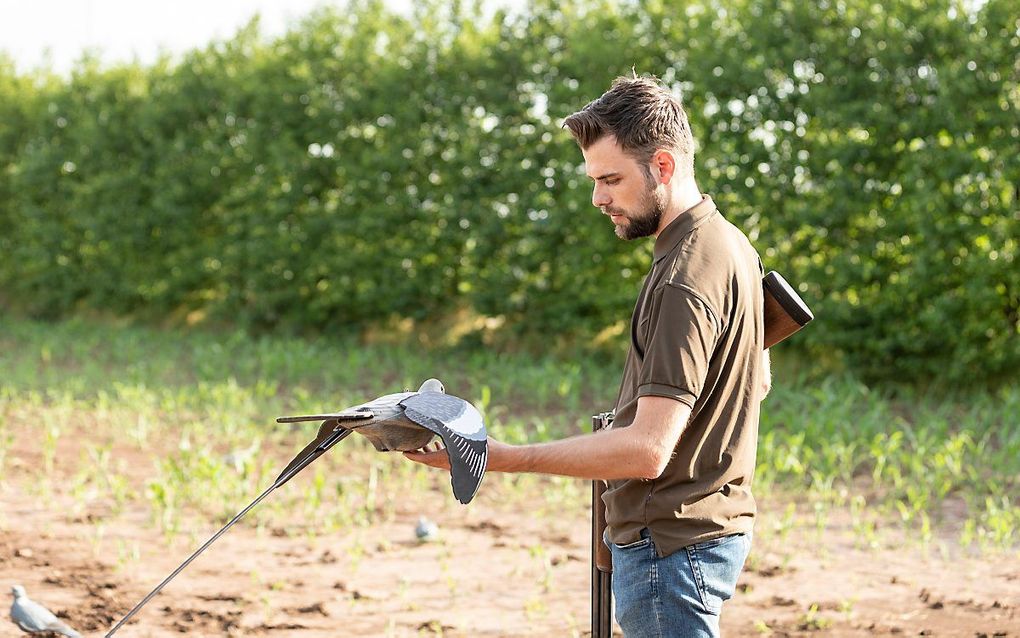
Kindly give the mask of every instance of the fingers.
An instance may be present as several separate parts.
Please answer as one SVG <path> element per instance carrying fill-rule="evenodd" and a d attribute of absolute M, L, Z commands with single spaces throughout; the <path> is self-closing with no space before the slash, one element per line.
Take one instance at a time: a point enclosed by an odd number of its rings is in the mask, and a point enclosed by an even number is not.
<path fill-rule="evenodd" d="M 420 449 L 412 452 L 404 452 L 404 456 L 413 461 L 437 468 L 445 469 L 449 469 L 449 460 L 444 447 L 440 440 L 435 442 L 428 444 Z"/>
<path fill-rule="evenodd" d="M 437 441 L 432 442 L 415 451 L 416 453 L 425 454 L 433 453 L 438 452 L 446 450 L 441 441 L 437 440 Z"/>

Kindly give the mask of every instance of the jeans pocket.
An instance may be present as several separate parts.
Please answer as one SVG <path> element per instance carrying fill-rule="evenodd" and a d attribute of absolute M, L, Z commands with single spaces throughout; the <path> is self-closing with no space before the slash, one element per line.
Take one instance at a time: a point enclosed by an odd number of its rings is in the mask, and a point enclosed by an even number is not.
<path fill-rule="evenodd" d="M 722 604 L 733 596 L 738 578 L 749 550 L 749 538 L 744 534 L 736 534 L 690 546 L 686 549 L 704 610 L 708 613 L 718 615 L 721 611 Z"/>
<path fill-rule="evenodd" d="M 613 544 L 616 549 L 626 551 L 639 549 L 648 546 L 651 542 L 651 537 L 645 537 L 633 542 L 621 545 L 617 544 Z"/>
<path fill-rule="evenodd" d="M 642 531 L 640 538 L 636 541 L 619 545 L 614 543 L 610 545 L 613 557 L 612 587 L 616 619 L 627 636 L 650 636 L 646 629 L 656 594 L 655 585 L 657 578 L 654 545 L 647 532 Z"/>

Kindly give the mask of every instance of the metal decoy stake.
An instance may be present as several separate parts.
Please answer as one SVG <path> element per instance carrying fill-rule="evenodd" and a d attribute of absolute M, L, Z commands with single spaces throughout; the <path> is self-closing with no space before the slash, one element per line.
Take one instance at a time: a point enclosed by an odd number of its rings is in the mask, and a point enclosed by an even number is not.
<path fill-rule="evenodd" d="M 239 520 L 272 492 L 283 485 L 324 453 L 355 431 L 369 439 L 378 451 L 411 451 L 423 448 L 437 435 L 443 440 L 451 465 L 451 482 L 455 497 L 463 504 L 469 503 L 475 495 L 485 472 L 487 460 L 487 435 L 482 416 L 471 403 L 446 393 L 442 383 L 435 379 L 427 379 L 417 391 L 391 394 L 336 413 L 283 417 L 276 419 L 279 424 L 322 420 L 316 438 L 302 449 L 284 469 L 272 485 L 240 512 L 182 563 L 104 636 L 110 638 L 189 564 Z"/>

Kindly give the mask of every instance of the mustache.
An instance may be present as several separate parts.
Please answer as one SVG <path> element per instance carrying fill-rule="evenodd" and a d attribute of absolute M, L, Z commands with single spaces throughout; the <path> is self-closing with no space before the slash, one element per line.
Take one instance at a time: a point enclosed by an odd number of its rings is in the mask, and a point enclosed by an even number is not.
<path fill-rule="evenodd" d="M 625 216 L 626 214 L 624 210 L 613 206 L 602 207 L 602 212 L 607 215 L 621 215 Z"/>

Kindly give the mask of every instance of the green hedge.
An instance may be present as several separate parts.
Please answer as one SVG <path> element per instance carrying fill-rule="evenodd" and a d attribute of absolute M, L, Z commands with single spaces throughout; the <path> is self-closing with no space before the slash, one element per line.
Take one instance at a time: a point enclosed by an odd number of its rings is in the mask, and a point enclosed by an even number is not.
<path fill-rule="evenodd" d="M 872 378 L 984 381 L 1009 375 L 1020 366 L 1020 270 L 1017 266 L 1020 99 L 1016 61 L 1020 24 L 1010 0 L 992 0 L 970 13 L 956 2 L 753 2 L 684 3 L 535 2 L 525 12 L 484 17 L 453 5 L 429 4 L 412 17 L 394 15 L 377 2 L 358 2 L 345 12 L 317 12 L 276 40 L 260 37 L 256 21 L 233 37 L 173 61 L 107 68 L 84 58 L 69 79 L 17 72 L 0 59 L 0 296 L 10 308 L 49 318 L 93 310 L 148 319 L 198 317 L 259 329 L 334 331 L 380 325 L 402 316 L 421 321 L 462 311 L 501 318 L 504 335 L 568 335 L 579 341 L 625 324 L 649 259 L 648 245 L 619 242 L 593 207 L 581 156 L 559 123 L 632 68 L 657 74 L 683 94 L 699 144 L 698 182 L 751 237 L 767 264 L 797 283 L 819 320 L 792 344 Z"/>

